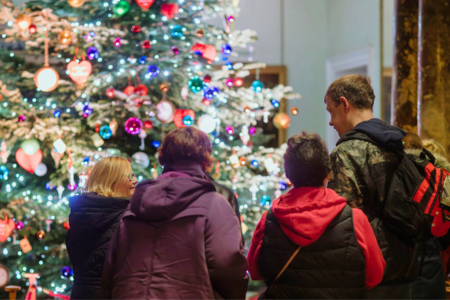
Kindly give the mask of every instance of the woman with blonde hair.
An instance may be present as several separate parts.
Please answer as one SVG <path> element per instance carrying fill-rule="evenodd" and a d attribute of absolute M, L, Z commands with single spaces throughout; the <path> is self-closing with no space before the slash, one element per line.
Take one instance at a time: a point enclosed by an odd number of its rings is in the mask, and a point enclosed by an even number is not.
<path fill-rule="evenodd" d="M 134 192 L 137 180 L 132 171 L 130 163 L 126 158 L 118 157 L 107 157 L 98 161 L 92 170 L 81 194 L 70 198 L 69 203 L 71 210 L 69 217 L 70 228 L 66 237 L 66 243 L 69 256 L 73 265 L 74 275 L 74 283 L 70 299 L 101 299 L 101 280 L 105 256 L 111 238 L 125 209 L 128 205 Z"/>

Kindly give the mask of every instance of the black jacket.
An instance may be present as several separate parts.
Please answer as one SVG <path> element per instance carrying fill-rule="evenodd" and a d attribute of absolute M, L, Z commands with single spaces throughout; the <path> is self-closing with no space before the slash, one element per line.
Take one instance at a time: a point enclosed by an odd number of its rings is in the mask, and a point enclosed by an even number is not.
<path fill-rule="evenodd" d="M 69 204 L 71 211 L 69 217 L 69 223 L 70 227 L 66 237 L 66 243 L 69 256 L 73 265 L 74 275 L 74 284 L 72 290 L 71 299 L 101 299 L 101 281 L 105 257 L 109 244 L 111 238 L 118 225 L 121 216 L 130 202 L 128 198 L 116 198 L 100 196 L 94 193 L 86 193 L 69 198 Z"/>
<path fill-rule="evenodd" d="M 217 192 L 225 197 L 230 204 L 233 210 L 237 216 L 240 224 L 241 224 L 241 220 L 240 216 L 238 200 L 232 190 L 225 186 L 220 184 L 217 182 L 208 174 L 209 177 L 215 188 Z"/>

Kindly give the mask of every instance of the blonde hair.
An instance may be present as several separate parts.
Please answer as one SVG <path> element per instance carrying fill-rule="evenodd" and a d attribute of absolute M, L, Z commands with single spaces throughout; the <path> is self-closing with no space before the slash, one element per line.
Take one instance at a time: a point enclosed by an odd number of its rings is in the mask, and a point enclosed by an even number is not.
<path fill-rule="evenodd" d="M 434 139 L 426 139 L 422 141 L 423 147 L 424 148 L 429 151 L 434 155 L 438 154 L 439 155 L 446 158 L 447 157 L 447 153 L 444 147 Z"/>
<path fill-rule="evenodd" d="M 103 158 L 96 163 L 94 167 L 90 173 L 89 177 L 83 189 L 83 192 L 93 192 L 99 195 L 109 197 L 118 197 L 122 196 L 115 191 L 116 185 L 123 179 L 132 174 L 131 163 L 125 158 L 121 157 L 111 156 L 112 157 Z"/>

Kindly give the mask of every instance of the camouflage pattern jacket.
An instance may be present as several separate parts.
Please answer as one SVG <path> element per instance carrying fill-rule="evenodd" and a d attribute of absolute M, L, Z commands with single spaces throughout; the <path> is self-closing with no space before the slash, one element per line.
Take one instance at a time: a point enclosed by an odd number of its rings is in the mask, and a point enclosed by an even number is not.
<path fill-rule="evenodd" d="M 403 151 L 402 139 L 405 133 L 399 129 L 388 125 L 377 119 L 373 119 L 360 126 L 359 124 L 352 130 L 341 137 L 331 155 L 331 172 L 328 187 L 334 190 L 340 195 L 346 198 L 348 203 L 353 207 L 361 208 L 369 219 L 386 263 L 385 273 L 381 284 L 411 282 L 417 277 L 418 270 L 415 250 L 414 246 L 391 232 L 383 223 L 382 218 L 386 191 L 388 190 L 391 176 L 396 167 L 398 160 L 395 151 Z"/>

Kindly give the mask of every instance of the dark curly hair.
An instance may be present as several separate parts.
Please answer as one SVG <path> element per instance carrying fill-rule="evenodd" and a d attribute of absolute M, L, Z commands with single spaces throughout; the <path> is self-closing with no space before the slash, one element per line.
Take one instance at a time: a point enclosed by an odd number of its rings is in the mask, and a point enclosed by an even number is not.
<path fill-rule="evenodd" d="M 359 75 L 348 75 L 340 78 L 336 80 L 329 86 L 324 99 L 325 103 L 329 98 L 337 107 L 340 103 L 340 97 L 345 97 L 355 108 L 360 109 L 369 109 L 373 110 L 373 108 L 375 97 L 374 91 L 372 87 L 370 78 Z"/>
<path fill-rule="evenodd" d="M 284 165 L 287 178 L 291 181 L 295 188 L 302 187 L 321 187 L 325 178 L 326 178 L 330 171 L 330 160 L 326 146 L 324 142 L 318 134 L 302 132 L 290 138 L 287 143 L 288 147 L 284 156 Z"/>
<path fill-rule="evenodd" d="M 179 128 L 171 132 L 165 137 L 161 146 L 158 151 L 158 159 L 161 165 L 169 165 L 179 160 L 188 160 L 200 164 L 205 169 L 212 165 L 213 159 L 211 155 L 212 149 L 211 143 L 207 135 L 203 132 L 193 127 L 185 127 L 183 128 Z"/>

